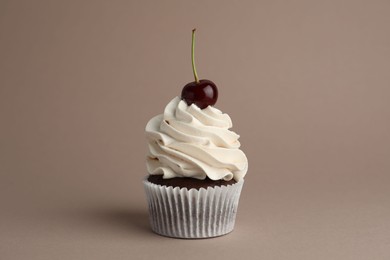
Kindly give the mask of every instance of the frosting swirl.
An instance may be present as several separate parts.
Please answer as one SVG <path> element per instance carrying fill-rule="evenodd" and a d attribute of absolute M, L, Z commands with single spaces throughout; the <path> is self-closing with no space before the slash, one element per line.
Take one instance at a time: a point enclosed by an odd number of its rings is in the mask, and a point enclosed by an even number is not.
<path fill-rule="evenodd" d="M 213 180 L 229 180 L 233 179 L 237 181 L 242 180 L 248 170 L 248 163 L 245 154 L 239 149 L 240 145 L 238 140 L 239 136 L 234 132 L 229 130 L 232 126 L 232 121 L 228 115 L 213 107 L 209 106 L 205 109 L 201 109 L 195 105 L 189 106 L 183 101 L 179 97 L 175 97 L 166 107 L 163 114 L 154 117 L 146 124 L 146 136 L 148 140 L 149 152 L 147 156 L 147 169 L 149 173 L 154 175 L 162 174 L 165 179 L 177 177 L 190 177 L 198 179 L 204 179 L 207 177 Z"/>

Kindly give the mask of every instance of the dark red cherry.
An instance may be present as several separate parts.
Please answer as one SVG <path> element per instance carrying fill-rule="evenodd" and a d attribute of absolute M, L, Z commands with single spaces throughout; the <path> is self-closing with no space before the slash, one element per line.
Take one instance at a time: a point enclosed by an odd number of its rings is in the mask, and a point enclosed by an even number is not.
<path fill-rule="evenodd" d="M 209 106 L 213 106 L 216 102 L 218 97 L 218 90 L 216 86 L 212 81 L 205 79 L 197 81 L 186 84 L 182 90 L 181 99 L 185 101 L 187 105 L 196 104 L 199 108 L 203 109 Z"/>
<path fill-rule="evenodd" d="M 196 69 L 194 56 L 195 38 L 195 33 L 196 29 L 192 29 L 192 36 L 191 55 L 192 67 L 195 80 L 196 81 L 186 84 L 182 90 L 181 99 L 185 101 L 189 105 L 194 104 L 198 106 L 199 108 L 203 109 L 211 105 L 211 106 L 215 104 L 217 100 L 218 96 L 218 91 L 216 85 L 212 81 L 204 79 L 203 80 L 199 80 Z"/>

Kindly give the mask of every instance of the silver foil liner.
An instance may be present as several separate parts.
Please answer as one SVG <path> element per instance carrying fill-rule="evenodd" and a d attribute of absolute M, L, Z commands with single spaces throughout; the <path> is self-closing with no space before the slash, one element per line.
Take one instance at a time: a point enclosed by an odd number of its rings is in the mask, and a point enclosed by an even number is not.
<path fill-rule="evenodd" d="M 211 187 L 196 189 L 191 189 L 175 187 L 168 187 L 154 184 L 144 179 L 144 184 L 148 202 L 150 223 L 152 230 L 156 233 L 164 236 L 180 238 L 209 238 L 224 235 L 232 231 L 234 227 L 237 209 L 240 195 L 244 181 L 240 181 L 232 185 Z"/>

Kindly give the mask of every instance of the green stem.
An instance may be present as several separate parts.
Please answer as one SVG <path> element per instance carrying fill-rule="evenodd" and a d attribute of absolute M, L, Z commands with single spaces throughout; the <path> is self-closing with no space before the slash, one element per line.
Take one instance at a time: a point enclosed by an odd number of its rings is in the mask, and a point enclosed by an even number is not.
<path fill-rule="evenodd" d="M 199 83 L 199 80 L 196 70 L 194 55 L 195 43 L 195 33 L 196 29 L 193 29 L 192 32 L 192 44 L 191 53 L 192 67 L 195 80 L 196 83 Z"/>

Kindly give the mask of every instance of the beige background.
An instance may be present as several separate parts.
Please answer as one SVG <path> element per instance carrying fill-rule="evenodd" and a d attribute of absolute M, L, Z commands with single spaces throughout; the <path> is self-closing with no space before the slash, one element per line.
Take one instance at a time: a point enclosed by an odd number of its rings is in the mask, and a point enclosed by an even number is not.
<path fill-rule="evenodd" d="M 390 1 L 43 1 L 2 1 L 0 8 L 0 259 L 344 259 L 390 259 Z M 192 27 L 197 27 L 197 63 L 200 76 L 214 81 L 219 86 L 220 96 L 217 107 L 232 116 L 235 131 L 241 135 L 242 148 L 249 158 L 250 166 L 241 200 L 235 231 L 228 236 L 206 240 L 182 240 L 159 237 L 149 230 L 145 199 L 141 182 L 146 173 L 144 162 L 145 153 L 144 126 L 151 117 L 162 112 L 165 106 L 192 77 L 190 61 L 190 39 Z"/>

